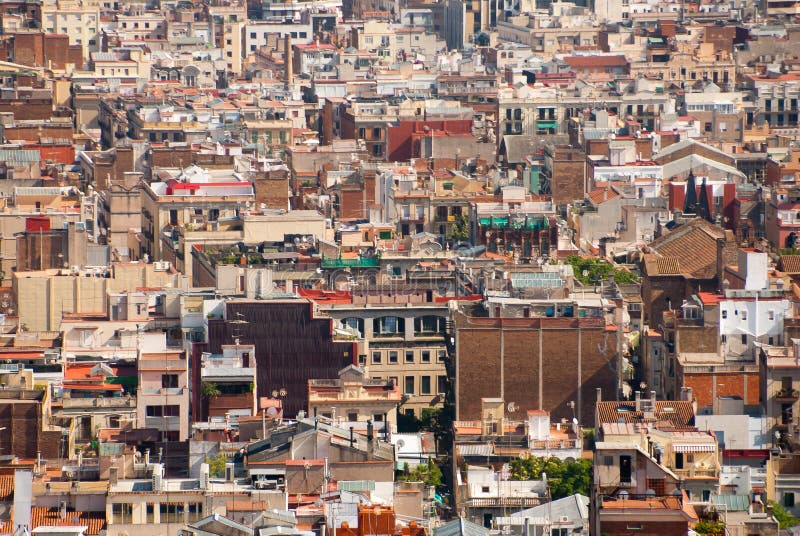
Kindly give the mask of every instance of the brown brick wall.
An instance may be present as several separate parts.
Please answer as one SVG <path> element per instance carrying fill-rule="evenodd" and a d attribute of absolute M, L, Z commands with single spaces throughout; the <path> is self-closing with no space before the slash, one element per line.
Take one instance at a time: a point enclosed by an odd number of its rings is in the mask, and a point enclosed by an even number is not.
<path fill-rule="evenodd" d="M 676 336 L 675 340 L 677 352 L 706 353 L 714 353 L 718 351 L 718 332 L 716 326 L 679 326 L 676 332 Z"/>
<path fill-rule="evenodd" d="M 267 209 L 288 209 L 289 205 L 289 186 L 288 173 L 283 171 L 282 176 L 272 176 L 263 178 L 259 178 L 254 181 L 254 186 L 257 204 L 265 204 Z"/>
<path fill-rule="evenodd" d="M 679 307 L 685 297 L 685 292 L 686 284 L 682 276 L 668 277 L 650 277 L 645 275 L 642 280 L 643 321 L 652 326 L 657 326 L 661 324 L 663 312 L 667 310 L 667 298 L 670 298 L 671 302 L 673 308 Z"/>
<path fill-rule="evenodd" d="M 698 407 L 712 407 L 714 402 L 714 397 L 730 396 L 742 398 L 746 405 L 759 405 L 759 387 L 760 381 L 757 372 L 717 372 L 715 373 L 691 373 L 683 375 L 683 386 L 692 388 Z"/>
<path fill-rule="evenodd" d="M 514 402 L 519 408 L 519 415 L 524 415 L 527 410 L 542 409 L 549 411 L 554 418 L 573 418 L 572 410 L 566 406 L 569 401 L 581 402 L 581 407 L 576 409 L 576 413 L 584 423 L 592 422 L 597 386 L 607 394 L 616 393 L 616 333 L 606 331 L 601 319 L 550 318 L 514 319 L 473 319 L 469 322 L 463 316 L 458 320 L 457 339 L 457 384 L 458 420 L 476 420 L 480 418 L 481 398 L 503 398 L 507 402 Z M 501 387 L 501 328 L 504 368 Z M 539 386 L 541 376 L 543 406 L 539 407 Z M 541 332 L 541 367 L 539 347 L 540 328 Z M 581 367 L 578 371 L 579 350 Z"/>
<path fill-rule="evenodd" d="M 553 152 L 553 159 L 551 183 L 551 188 L 553 203 L 559 205 L 571 203 L 584 198 L 585 190 L 586 157 L 583 152 L 575 149 L 566 149 L 556 148 Z"/>

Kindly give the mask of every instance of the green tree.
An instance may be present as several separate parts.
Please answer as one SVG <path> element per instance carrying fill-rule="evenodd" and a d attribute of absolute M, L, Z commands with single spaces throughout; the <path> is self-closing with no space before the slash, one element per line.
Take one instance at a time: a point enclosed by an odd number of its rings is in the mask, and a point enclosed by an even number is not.
<path fill-rule="evenodd" d="M 725 526 L 723 522 L 719 520 L 701 520 L 695 525 L 694 530 L 697 534 L 714 535 L 721 535 L 725 533 Z"/>
<path fill-rule="evenodd" d="M 406 473 L 398 477 L 398 480 L 409 482 L 422 482 L 427 486 L 441 486 L 443 474 L 441 470 L 433 460 L 429 460 L 427 464 L 419 464 L 413 471 L 409 472 L 406 466 Z"/>
<path fill-rule="evenodd" d="M 768 503 L 772 508 L 772 512 L 779 524 L 780 528 L 789 528 L 800 524 L 800 519 L 789 512 L 780 504 L 774 501 L 769 501 Z"/>
<path fill-rule="evenodd" d="M 585 258 L 577 255 L 573 255 L 566 258 L 566 263 L 572 266 L 575 278 L 585 285 L 591 285 L 607 279 L 613 275 L 616 282 L 624 284 L 631 283 L 638 281 L 637 277 L 629 271 L 617 268 L 612 264 L 602 259 L 592 258 Z"/>
<path fill-rule="evenodd" d="M 215 382 L 203 382 L 201 385 L 201 393 L 204 398 L 214 398 L 221 395 L 221 391 Z"/>
<path fill-rule="evenodd" d="M 209 464 L 209 472 L 210 476 L 215 477 L 223 477 L 225 474 L 225 467 L 228 459 L 223 453 L 219 452 L 214 458 L 206 457 L 204 462 Z"/>
<path fill-rule="evenodd" d="M 530 457 L 525 459 L 516 459 L 511 461 L 510 466 L 512 480 L 541 480 L 543 474 L 546 474 L 551 493 L 553 499 L 558 499 L 578 493 L 585 495 L 589 495 L 592 465 L 589 460 L 581 459 L 567 463 L 555 457 Z"/>
<path fill-rule="evenodd" d="M 461 215 L 456 221 L 452 233 L 452 238 L 457 241 L 469 240 L 470 236 L 470 230 L 469 219 L 467 215 Z"/>

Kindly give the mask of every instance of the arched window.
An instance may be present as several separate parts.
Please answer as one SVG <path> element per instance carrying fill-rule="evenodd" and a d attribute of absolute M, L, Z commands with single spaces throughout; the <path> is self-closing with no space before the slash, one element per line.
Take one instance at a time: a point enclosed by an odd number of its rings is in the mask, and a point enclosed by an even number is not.
<path fill-rule="evenodd" d="M 362 318 L 354 317 L 349 317 L 341 320 L 340 323 L 342 328 L 348 330 L 355 330 L 358 334 L 359 337 L 363 337 L 364 329 L 364 321 Z"/>
<path fill-rule="evenodd" d="M 443 334 L 445 330 L 445 320 L 443 317 L 432 315 L 428 315 L 416 318 L 415 317 L 414 326 L 414 331 L 416 336 L 427 336 Z"/>
<path fill-rule="evenodd" d="M 386 316 L 373 319 L 373 336 L 380 337 L 402 337 L 405 331 L 405 319 L 400 317 L 390 316 Z"/>

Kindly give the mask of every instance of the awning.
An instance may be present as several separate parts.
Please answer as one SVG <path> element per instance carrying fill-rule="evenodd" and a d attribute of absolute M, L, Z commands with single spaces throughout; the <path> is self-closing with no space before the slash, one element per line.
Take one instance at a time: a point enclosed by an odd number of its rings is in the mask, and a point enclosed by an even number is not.
<path fill-rule="evenodd" d="M 699 444 L 695 443 L 677 444 L 673 443 L 673 448 L 674 452 L 683 453 L 690 453 L 711 452 L 715 452 L 716 444 Z"/>
<path fill-rule="evenodd" d="M 537 121 L 537 128 L 557 128 L 558 124 L 558 122 L 554 121 Z"/>

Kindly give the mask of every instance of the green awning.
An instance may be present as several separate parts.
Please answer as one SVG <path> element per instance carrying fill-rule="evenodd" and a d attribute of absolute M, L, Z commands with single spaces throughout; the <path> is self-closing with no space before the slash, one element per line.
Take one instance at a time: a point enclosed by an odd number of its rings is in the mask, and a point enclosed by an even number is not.
<path fill-rule="evenodd" d="M 492 217 L 492 225 L 495 226 L 507 226 L 509 222 L 509 220 L 506 216 L 506 218 L 498 218 Z"/>
<path fill-rule="evenodd" d="M 480 225 L 482 225 L 487 226 L 491 224 L 490 218 L 480 218 L 479 223 L 480 221 Z"/>
<path fill-rule="evenodd" d="M 557 128 L 559 122 L 555 121 L 537 121 L 537 127 L 540 128 Z"/>

